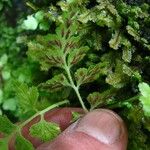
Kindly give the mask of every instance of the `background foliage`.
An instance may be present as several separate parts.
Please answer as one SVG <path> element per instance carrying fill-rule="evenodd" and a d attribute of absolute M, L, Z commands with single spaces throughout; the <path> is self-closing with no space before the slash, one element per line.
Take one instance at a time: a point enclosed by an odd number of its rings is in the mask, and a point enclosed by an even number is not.
<path fill-rule="evenodd" d="M 69 99 L 72 107 L 80 106 L 75 92 L 73 92 L 73 83 L 71 86 L 67 74 L 67 67 L 72 77 L 73 82 L 80 88 L 80 94 L 86 106 L 92 109 L 101 107 L 112 109 L 122 116 L 127 125 L 129 133 L 129 141 L 128 150 L 148 150 L 150 145 L 149 139 L 150 131 L 150 77 L 150 27 L 150 1 L 148 0 L 70 0 L 63 1 L 43 0 L 22 1 L 16 0 L 2 0 L 0 3 L 0 33 L 1 37 L 0 44 L 0 110 L 1 114 L 5 114 L 11 121 L 15 122 L 21 120 L 27 119 L 33 115 L 38 110 L 42 110 L 51 105 L 62 100 Z M 40 123 L 39 125 L 34 127 L 38 131 L 42 130 Z M 61 53 L 62 45 L 65 45 L 64 49 L 66 53 Z M 61 61 L 65 57 L 68 67 Z M 18 137 L 18 143 L 26 140 Z M 12 131 L 14 132 L 14 126 L 10 124 Z M 46 122 L 42 122 L 45 126 L 49 126 Z M 43 140 L 50 138 L 41 136 Z M 37 134 L 33 129 L 32 133 Z"/>

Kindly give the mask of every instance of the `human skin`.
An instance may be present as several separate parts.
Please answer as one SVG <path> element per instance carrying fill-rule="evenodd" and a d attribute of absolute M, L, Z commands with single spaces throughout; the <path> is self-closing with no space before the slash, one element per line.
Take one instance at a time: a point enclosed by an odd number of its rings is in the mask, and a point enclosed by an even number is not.
<path fill-rule="evenodd" d="M 40 117 L 37 117 L 29 123 L 22 129 L 22 133 L 24 137 L 31 141 L 34 146 L 36 150 L 126 150 L 127 148 L 127 131 L 123 121 L 118 115 L 111 111 L 106 109 L 97 109 L 90 112 L 86 114 L 83 113 L 82 109 L 74 108 L 62 108 L 60 109 L 55 109 L 48 112 L 44 115 L 45 120 L 57 123 L 60 127 L 62 131 L 62 132 L 57 138 L 50 142 L 44 143 L 38 139 L 36 138 L 31 137 L 29 133 L 29 129 L 32 125 L 40 120 Z M 83 114 L 83 117 L 71 124 L 72 116 L 72 111 L 77 112 Z M 11 140 L 10 144 L 9 145 L 9 150 L 14 150 L 14 140 Z"/>

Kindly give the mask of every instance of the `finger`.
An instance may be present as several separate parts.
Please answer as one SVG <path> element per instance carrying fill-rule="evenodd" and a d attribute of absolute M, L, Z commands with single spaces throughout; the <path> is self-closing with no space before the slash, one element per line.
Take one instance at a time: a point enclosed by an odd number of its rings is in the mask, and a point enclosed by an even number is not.
<path fill-rule="evenodd" d="M 123 122 L 121 118 L 116 114 L 109 110 L 101 109 L 97 110 L 95 110 L 87 114 L 81 119 L 73 124 L 68 128 L 59 136 L 53 142 L 49 142 L 44 144 L 40 146 L 37 150 L 73 150 L 107 150 L 126 150 L 127 146 L 127 131 Z"/>
<path fill-rule="evenodd" d="M 63 131 L 65 129 L 70 125 L 72 118 L 72 112 L 76 112 L 83 113 L 83 110 L 79 108 L 61 108 L 57 109 L 51 110 L 45 113 L 44 116 L 45 120 L 49 122 L 53 122 L 58 124 L 59 125 L 61 130 Z M 32 125 L 40 121 L 40 116 L 39 116 L 35 118 L 31 121 L 25 126 L 22 129 L 22 135 L 28 140 L 32 143 L 35 148 L 42 144 L 43 143 L 40 139 L 32 137 L 30 134 L 29 130 Z M 15 148 L 14 149 L 15 138 L 12 138 L 9 143 L 10 143 L 9 146 L 9 150 L 14 150 Z"/>

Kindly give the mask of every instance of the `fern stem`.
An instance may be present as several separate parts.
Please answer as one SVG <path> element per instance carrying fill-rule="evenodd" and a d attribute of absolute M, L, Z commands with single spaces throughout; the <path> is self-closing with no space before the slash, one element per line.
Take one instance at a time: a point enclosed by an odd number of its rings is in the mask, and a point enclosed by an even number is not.
<path fill-rule="evenodd" d="M 83 109 L 84 109 L 85 112 L 88 112 L 88 110 L 85 106 L 80 94 L 78 88 L 76 86 L 74 89 L 76 93 L 81 104 Z"/>
<path fill-rule="evenodd" d="M 85 112 L 88 112 L 88 110 L 85 105 L 83 101 L 79 92 L 79 89 L 75 84 L 73 80 L 70 72 L 70 68 L 66 65 L 65 64 L 65 69 L 69 79 L 70 83 L 76 94 L 78 98 L 81 105 Z"/>
<path fill-rule="evenodd" d="M 38 116 L 43 115 L 50 110 L 55 108 L 61 105 L 69 103 L 69 101 L 67 100 L 65 100 L 54 104 L 39 112 L 38 112 L 27 120 L 21 124 L 20 124 L 18 128 L 21 130 L 22 128 L 23 127 L 31 121 Z"/>

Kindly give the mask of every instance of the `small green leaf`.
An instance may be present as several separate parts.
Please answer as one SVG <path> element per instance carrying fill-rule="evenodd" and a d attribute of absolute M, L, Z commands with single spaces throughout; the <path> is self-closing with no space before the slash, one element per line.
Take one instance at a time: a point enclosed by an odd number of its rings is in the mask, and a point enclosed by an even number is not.
<path fill-rule="evenodd" d="M 136 30 L 132 27 L 128 25 L 126 28 L 126 29 L 129 35 L 130 33 L 131 37 L 132 35 L 134 39 L 135 40 L 142 44 L 142 45 L 150 50 L 150 45 L 148 40 L 142 37 L 141 38 L 140 32 Z"/>
<path fill-rule="evenodd" d="M 142 79 L 141 75 L 138 70 L 135 70 L 135 69 L 128 66 L 124 64 L 123 67 L 123 73 L 131 77 L 138 79 L 140 82 Z"/>
<path fill-rule="evenodd" d="M 32 144 L 21 135 L 17 135 L 16 138 L 15 146 L 16 150 L 34 150 L 34 148 Z"/>
<path fill-rule="evenodd" d="M 46 82 L 47 83 L 42 84 L 44 88 L 45 87 L 48 87 L 50 91 L 50 92 L 57 91 L 66 86 L 70 86 L 70 85 L 65 75 L 64 74 L 60 74 L 55 76 L 54 77 Z"/>
<path fill-rule="evenodd" d="M 46 62 L 49 63 L 49 65 L 54 66 L 56 66 L 62 68 L 62 67 L 64 63 L 63 58 L 62 60 L 63 57 L 61 52 L 59 48 L 57 46 L 55 47 L 51 48 L 55 50 L 52 50 L 48 49 L 47 53 L 45 55 L 46 58 L 44 59 L 48 61 Z"/>
<path fill-rule="evenodd" d="M 129 76 L 132 76 L 134 72 L 130 67 L 124 64 L 123 67 L 123 73 Z"/>
<path fill-rule="evenodd" d="M 0 116 L 0 132 L 5 133 L 3 134 L 8 134 L 8 135 L 12 133 L 16 128 L 18 126 L 16 126 L 12 123 L 10 121 L 6 116 Z"/>
<path fill-rule="evenodd" d="M 39 11 L 35 14 L 35 18 L 39 21 L 37 22 L 41 22 L 43 20 L 44 16 L 44 12 L 43 11 Z"/>
<path fill-rule="evenodd" d="M 123 46 L 122 51 L 123 49 L 122 55 L 122 59 L 126 62 L 130 63 L 132 58 L 132 54 L 134 51 L 134 45 L 133 47 L 131 43 L 127 38 L 123 37 L 122 38 L 121 43 Z"/>
<path fill-rule="evenodd" d="M 36 105 L 38 98 L 39 95 L 38 90 L 36 87 L 30 87 L 30 88 L 26 85 L 28 84 L 21 83 L 17 83 L 16 81 L 15 86 L 16 94 L 19 101 L 17 102 L 19 102 L 19 106 L 22 110 L 24 113 L 30 111 L 30 110 L 34 110 L 36 107 Z"/>
<path fill-rule="evenodd" d="M 103 103 L 101 95 L 99 92 L 95 92 L 90 94 L 89 94 L 87 98 L 87 99 L 91 106 L 94 106 L 98 101 L 99 105 L 102 103 Z"/>
<path fill-rule="evenodd" d="M 119 34 L 121 34 L 119 30 L 115 31 L 115 33 L 112 37 L 112 38 L 109 42 L 110 47 L 116 50 L 118 49 L 121 43 L 121 35 Z"/>
<path fill-rule="evenodd" d="M 143 106 L 144 113 L 145 115 L 150 117 L 150 86 L 146 83 L 142 82 L 144 83 L 140 83 L 139 86 L 138 86 L 141 93 L 141 95 L 139 99 Z"/>
<path fill-rule="evenodd" d="M 88 43 L 92 46 L 93 45 L 96 50 L 101 50 L 102 48 L 102 34 L 98 31 L 94 31 L 96 32 L 93 32 L 92 36 L 91 34 L 92 38 L 91 36 L 92 40 L 90 39 Z"/>
<path fill-rule="evenodd" d="M 84 13 L 80 14 L 79 18 L 78 19 L 79 21 L 85 24 L 89 21 L 93 21 L 94 20 L 91 12 L 89 11 L 91 10 L 86 10 Z"/>
<path fill-rule="evenodd" d="M 89 47 L 85 46 L 78 49 L 75 49 L 69 53 L 68 61 L 68 65 L 70 65 L 71 66 L 76 64 L 83 59 L 89 49 Z"/>
<path fill-rule="evenodd" d="M 61 131 L 59 126 L 58 125 L 58 124 L 50 122 L 45 122 L 47 121 L 44 120 L 40 121 L 40 122 L 33 125 L 30 129 L 30 133 L 33 137 L 37 137 L 39 138 L 44 142 L 52 140 L 57 137 L 60 133 Z"/>
<path fill-rule="evenodd" d="M 29 42 L 28 45 L 28 50 L 29 48 L 27 55 L 28 53 L 28 57 L 29 55 L 34 61 L 38 61 L 41 65 L 42 70 L 47 70 L 51 67 L 49 63 L 49 59 L 45 57 L 46 55 L 44 49 L 46 48 L 41 44 L 37 42 L 33 41 L 31 42 Z"/>
<path fill-rule="evenodd" d="M 82 51 L 84 51 L 84 47 L 80 46 L 82 47 L 79 47 L 78 43 L 79 45 L 80 36 L 78 36 L 76 37 L 71 35 L 70 31 L 66 31 L 67 33 L 66 32 L 66 37 L 64 38 L 67 38 L 67 43 L 66 41 L 65 47 L 63 51 L 66 55 L 67 54 L 71 52 L 75 49 L 76 49 L 76 51 L 79 49 Z M 83 50 L 82 49 L 83 47 Z"/>
<path fill-rule="evenodd" d="M 118 73 L 112 73 L 108 74 L 108 75 L 106 79 L 106 82 L 111 85 L 113 85 L 113 87 L 118 88 L 120 88 L 124 86 L 124 83 L 122 83 L 122 74 Z"/>
<path fill-rule="evenodd" d="M 92 110 L 93 109 L 97 107 L 102 107 L 104 105 L 108 105 L 106 104 L 110 103 L 111 99 L 116 93 L 116 89 L 115 88 L 111 88 L 111 89 L 105 91 L 100 93 L 101 92 L 94 92 L 88 95 L 87 99 L 90 104 Z"/>
<path fill-rule="evenodd" d="M 88 68 L 89 69 L 85 68 L 79 68 L 75 73 L 75 78 L 78 86 L 80 86 L 82 84 L 88 83 L 93 81 L 97 79 L 99 76 L 101 68 L 101 64 L 95 64 L 97 65 L 93 65 Z"/>
<path fill-rule="evenodd" d="M 107 26 L 113 28 L 115 28 L 119 26 L 121 22 L 121 18 L 118 13 L 118 12 L 113 4 L 108 0 L 97 0 L 97 1 L 99 4 L 96 10 L 94 10 L 98 13 L 95 13 L 95 17 L 93 18 L 96 18 L 96 21 L 99 26 Z"/>
<path fill-rule="evenodd" d="M 126 28 L 129 34 L 134 37 L 135 40 L 138 41 L 140 40 L 140 36 L 139 33 L 130 26 L 128 25 Z"/>
<path fill-rule="evenodd" d="M 34 41 L 28 43 L 29 51 L 28 50 L 28 55 L 34 59 L 34 60 L 39 62 L 41 65 L 42 70 L 48 70 L 53 66 L 57 67 L 61 67 L 61 69 L 64 62 L 63 60 L 62 47 L 61 40 L 59 40 L 57 36 L 53 34 L 49 34 L 46 36 L 38 36 L 36 40 L 37 40 L 36 42 Z"/>
<path fill-rule="evenodd" d="M 27 30 L 33 30 L 37 29 L 38 25 L 38 21 L 31 15 L 29 16 L 28 16 L 26 20 L 24 20 L 23 24 L 23 28 Z"/>
<path fill-rule="evenodd" d="M 126 62 L 130 63 L 132 58 L 132 53 L 131 49 L 128 48 L 127 50 L 127 48 L 123 48 L 123 52 L 122 59 Z"/>
<path fill-rule="evenodd" d="M 88 69 L 84 68 L 80 68 L 76 71 L 75 76 L 75 78 L 78 85 L 80 85 L 84 83 L 85 78 L 86 78 L 88 73 Z"/>

